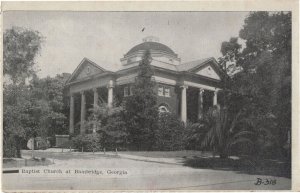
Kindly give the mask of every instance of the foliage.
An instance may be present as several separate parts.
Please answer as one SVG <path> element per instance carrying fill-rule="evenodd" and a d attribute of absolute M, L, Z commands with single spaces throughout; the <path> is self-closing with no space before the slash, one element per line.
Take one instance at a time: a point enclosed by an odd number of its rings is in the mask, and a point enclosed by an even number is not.
<path fill-rule="evenodd" d="M 34 67 L 35 62 L 34 60 L 39 52 L 41 47 L 41 43 L 43 38 L 39 32 L 25 29 L 17 27 L 12 27 L 14 28 L 9 29 L 4 32 L 3 41 L 3 47 L 4 51 L 3 56 L 4 66 L 3 70 L 4 74 L 9 76 L 14 84 L 26 81 L 24 80 L 36 73 Z"/>
<path fill-rule="evenodd" d="M 26 147 L 26 142 L 29 138 L 38 136 L 43 137 L 53 136 L 56 134 L 63 134 L 67 133 L 67 119 L 64 113 L 67 109 L 66 102 L 63 97 L 63 88 L 65 77 L 59 75 L 53 79 L 49 77 L 41 79 L 35 77 L 27 84 L 4 84 L 4 110 L 3 114 L 4 120 L 4 138 L 9 140 L 4 145 L 12 146 L 12 142 L 15 140 L 14 144 L 18 149 Z M 16 152 L 16 156 L 20 157 L 20 154 Z"/>
<path fill-rule="evenodd" d="M 16 157 L 21 157 L 20 149 L 17 149 L 17 148 L 19 144 L 17 142 L 18 138 L 11 135 L 4 134 L 3 137 L 6 140 L 3 140 L 3 155 L 5 158 Z"/>
<path fill-rule="evenodd" d="M 3 117 L 4 149 L 4 156 L 13 157 L 21 157 L 20 151 L 22 144 L 26 142 L 27 136 L 33 134 L 35 122 L 29 113 L 32 103 L 28 85 L 26 84 L 25 80 L 35 75 L 34 64 L 35 64 L 34 60 L 40 49 L 42 38 L 38 32 L 15 27 L 4 31 L 3 44 L 3 49 L 4 67 L 3 71 L 6 78 L 4 83 L 3 96 Z"/>
<path fill-rule="evenodd" d="M 184 142 L 183 138 L 184 134 L 184 126 L 183 122 L 180 121 L 176 115 L 169 113 L 160 113 L 158 123 L 158 127 L 155 131 L 155 144 L 154 149 L 156 150 L 165 151 L 169 151 L 182 150 L 184 147 Z"/>
<path fill-rule="evenodd" d="M 287 132 L 289 132 L 291 128 L 291 12 L 281 12 L 272 14 L 264 12 L 253 12 L 245 21 L 245 27 L 240 32 L 240 37 L 246 40 L 247 47 L 243 50 L 244 59 L 239 63 L 242 63 L 246 74 L 249 70 L 255 71 L 254 78 L 257 79 L 255 86 L 256 90 L 255 96 L 260 100 L 264 101 L 266 105 L 262 106 L 265 109 L 264 116 L 273 116 L 276 124 L 270 131 L 272 133 L 277 137 L 278 145 L 276 148 L 282 149 L 282 152 L 287 152 L 283 148 L 287 140 Z M 255 63 L 250 61 L 254 59 Z"/>
<path fill-rule="evenodd" d="M 125 121 L 124 123 L 121 111 L 122 113 L 122 107 L 108 107 L 108 105 L 104 103 L 103 103 L 98 106 L 94 107 L 92 110 L 93 112 L 86 123 L 86 127 L 90 133 L 95 131 L 97 133 L 101 135 L 100 145 L 108 149 L 122 148 L 122 149 L 126 148 L 127 142 L 127 135 Z"/>
<path fill-rule="evenodd" d="M 157 122 L 158 118 L 157 99 L 154 89 L 155 84 L 152 79 L 153 71 L 150 66 L 151 58 L 150 52 L 146 51 L 144 56 L 139 65 L 139 72 L 134 85 L 133 90 L 133 95 L 126 98 L 123 103 L 124 113 L 124 117 L 128 130 L 129 136 L 128 141 L 132 149 L 143 150 L 149 150 L 153 149 L 153 145 L 155 142 L 155 129 L 158 127 Z"/>
<path fill-rule="evenodd" d="M 32 109 L 31 114 L 36 120 L 38 129 L 37 134 L 39 136 L 44 136 L 42 137 L 51 136 L 53 137 L 56 134 L 68 134 L 67 125 L 67 118 L 66 116 L 68 111 L 67 100 L 63 92 L 65 80 L 68 78 L 68 75 L 63 75 L 58 75 L 54 78 L 48 77 L 40 79 L 36 77 L 31 81 L 30 87 L 30 91 L 32 103 Z"/>
<path fill-rule="evenodd" d="M 213 151 L 219 153 L 220 158 L 227 158 L 230 154 L 233 147 L 238 144 L 245 143 L 252 145 L 254 143 L 251 139 L 252 132 L 245 127 L 245 123 L 241 116 L 243 112 L 242 109 L 236 114 L 231 114 L 227 108 L 220 108 L 218 105 L 210 109 L 206 117 L 206 119 L 202 122 L 207 125 L 208 130 L 201 144 L 201 148 L 213 148 Z"/>
<path fill-rule="evenodd" d="M 80 151 L 82 150 L 86 152 L 92 152 L 101 150 L 101 146 L 100 142 L 101 138 L 100 134 L 94 133 L 90 134 L 81 134 L 77 136 L 72 139 L 73 146 L 74 148 L 79 150 Z"/>
<path fill-rule="evenodd" d="M 125 122 L 123 119 L 122 114 L 119 113 L 109 117 L 104 128 L 105 132 L 103 134 L 103 138 L 104 138 L 103 142 L 103 146 L 109 149 L 114 150 L 115 148 L 122 149 L 126 149 L 127 147 L 127 139 L 128 135 Z"/>
<path fill-rule="evenodd" d="M 184 137 L 183 141 L 185 142 L 185 148 L 189 150 L 202 150 L 201 145 L 201 143 L 203 140 L 207 131 L 208 131 L 208 126 L 200 122 L 200 119 L 197 123 L 187 122 L 185 128 L 184 133 Z"/>
<path fill-rule="evenodd" d="M 227 56 L 231 54 L 234 56 L 234 62 L 235 69 L 239 69 L 237 73 L 228 81 L 226 87 L 231 92 L 224 95 L 229 98 L 233 95 L 239 95 L 241 99 L 238 107 L 245 109 L 244 118 L 248 120 L 257 135 L 256 142 L 257 145 L 256 150 L 260 155 L 266 155 L 265 152 L 272 152 L 273 156 L 277 157 L 284 154 L 288 158 L 290 149 L 286 150 L 282 147 L 286 147 L 288 133 L 291 128 L 291 12 L 251 12 L 245 20 L 245 23 L 239 34 L 240 38 L 244 40 L 246 45 L 243 50 L 237 49 L 239 46 L 237 41 L 223 42 L 221 50 L 224 56 L 223 61 L 229 61 Z M 233 104 L 237 102 L 231 100 Z"/>
<path fill-rule="evenodd" d="M 3 133 L 4 143 L 3 143 L 5 151 L 4 152 L 4 156 L 13 157 L 21 157 L 20 151 L 22 144 L 26 138 L 27 135 L 32 132 L 31 130 L 33 123 L 33 119 L 29 116 L 28 111 L 31 105 L 29 92 L 28 91 L 28 86 L 24 85 L 16 85 L 10 84 L 12 85 L 4 85 L 3 100 L 4 107 L 3 110 Z"/>

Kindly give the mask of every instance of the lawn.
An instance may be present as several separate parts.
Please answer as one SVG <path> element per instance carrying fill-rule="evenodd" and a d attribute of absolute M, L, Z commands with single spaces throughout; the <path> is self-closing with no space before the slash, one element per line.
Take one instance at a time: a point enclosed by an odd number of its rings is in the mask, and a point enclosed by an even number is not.
<path fill-rule="evenodd" d="M 49 159 L 43 158 L 31 158 L 27 159 L 15 158 L 4 158 L 3 161 L 3 168 L 18 168 L 26 166 L 26 167 L 39 166 L 44 166 L 52 164 L 52 163 Z"/>
<path fill-rule="evenodd" d="M 241 173 L 253 174 L 258 175 L 269 175 L 283 177 L 291 178 L 291 165 L 290 163 L 278 160 L 264 159 L 257 159 L 249 157 L 243 157 L 239 158 L 235 156 L 226 159 L 222 159 L 218 157 L 213 158 L 212 153 L 208 152 L 194 151 L 125 151 L 123 152 L 119 152 L 120 154 L 124 153 L 125 154 L 139 156 L 157 158 L 183 158 L 183 165 L 190 167 L 202 169 L 226 170 L 235 171 Z"/>
<path fill-rule="evenodd" d="M 244 173 L 256 175 L 266 175 L 282 177 L 291 178 L 291 165 L 289 162 L 285 162 L 276 160 L 266 159 L 257 159 L 249 157 L 243 157 L 239 159 L 232 159 L 228 158 L 224 159 L 219 158 L 215 158 L 209 157 L 211 158 L 193 158 L 185 159 L 184 164 L 186 166 L 197 168 L 205 169 L 224 170 L 236 171 L 240 173 Z"/>
<path fill-rule="evenodd" d="M 94 154 L 91 152 L 83 152 L 85 153 L 77 152 L 55 152 L 39 151 L 35 151 L 34 154 L 35 157 L 45 158 L 52 159 L 64 160 L 79 159 L 92 159 L 96 157 L 102 156 L 103 157 L 119 157 L 116 155 L 107 155 L 109 154 L 104 155 L 104 153 L 98 154 L 100 153 Z M 22 156 L 31 156 L 31 150 L 22 150 Z"/>
<path fill-rule="evenodd" d="M 267 175 L 284 177 L 291 178 L 291 164 L 287 162 L 276 160 L 260 159 L 256 159 L 249 157 L 240 157 L 242 158 L 234 157 L 223 159 L 217 157 L 213 157 L 211 152 L 206 152 L 187 150 L 185 151 L 119 151 L 117 156 L 114 152 L 108 152 L 105 154 L 102 152 L 97 152 L 94 154 L 91 152 L 46 152 L 36 151 L 34 154 L 36 157 L 50 159 L 48 160 L 57 159 L 61 160 L 84 159 L 90 159 L 90 160 L 101 157 L 108 157 L 119 158 L 123 154 L 146 157 L 153 158 L 167 158 L 180 159 L 180 163 L 181 163 L 185 166 L 194 168 L 205 169 L 223 170 L 234 171 L 241 173 L 253 174 L 260 175 Z M 27 157 L 31 155 L 31 151 L 27 150 L 22 150 L 22 155 Z"/>
<path fill-rule="evenodd" d="M 189 150 L 185 150 L 187 151 L 123 151 L 118 153 L 123 154 L 121 153 L 125 154 L 139 156 L 157 158 L 184 158 L 201 157 L 206 157 L 211 156 L 211 153 L 209 152 L 205 152 Z"/>

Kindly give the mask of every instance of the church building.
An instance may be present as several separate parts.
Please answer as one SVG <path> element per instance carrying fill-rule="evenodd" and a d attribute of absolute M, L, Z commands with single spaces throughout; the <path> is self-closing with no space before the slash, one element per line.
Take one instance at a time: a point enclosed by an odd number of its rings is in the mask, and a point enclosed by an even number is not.
<path fill-rule="evenodd" d="M 69 130 L 70 134 L 76 133 L 74 128 L 79 127 L 78 133 L 85 133 L 84 123 L 90 112 L 89 110 L 100 103 L 107 103 L 108 107 L 112 107 L 115 103 L 116 98 L 120 99 L 132 95 L 132 87 L 138 74 L 139 64 L 146 50 L 149 50 L 152 58 L 151 63 L 154 74 L 152 78 L 156 82 L 155 93 L 157 93 L 158 110 L 161 112 L 171 112 L 177 115 L 183 122 L 199 120 L 208 108 L 218 103 L 218 92 L 222 87 L 222 72 L 219 67 L 215 58 L 211 57 L 185 63 L 181 63 L 179 56 L 169 47 L 159 42 L 158 38 L 151 36 L 143 39 L 143 42 L 130 49 L 120 60 L 122 67 L 116 71 L 110 71 L 105 69 L 87 58 L 84 58 L 66 82 L 66 86 L 70 99 L 70 107 Z"/>

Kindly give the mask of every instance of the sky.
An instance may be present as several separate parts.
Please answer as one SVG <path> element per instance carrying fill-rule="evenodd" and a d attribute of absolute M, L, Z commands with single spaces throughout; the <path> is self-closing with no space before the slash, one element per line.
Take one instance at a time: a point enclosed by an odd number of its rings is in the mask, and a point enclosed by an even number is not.
<path fill-rule="evenodd" d="M 39 55 L 36 59 L 36 63 L 40 71 L 38 73 L 39 77 L 54 76 L 63 72 L 72 73 L 84 57 L 93 61 L 105 69 L 114 71 L 121 67 L 120 60 L 132 47 L 142 42 L 142 39 L 147 36 L 155 36 L 159 38 L 160 42 L 170 47 L 181 59 L 182 63 L 209 57 L 213 57 L 217 58 L 221 55 L 220 51 L 221 43 L 228 40 L 232 37 L 238 37 L 239 32 L 243 25 L 248 12 L 102 12 L 40 11 L 9 11 L 4 13 L 4 30 L 16 26 L 39 31 L 44 37 L 41 50 Z"/>

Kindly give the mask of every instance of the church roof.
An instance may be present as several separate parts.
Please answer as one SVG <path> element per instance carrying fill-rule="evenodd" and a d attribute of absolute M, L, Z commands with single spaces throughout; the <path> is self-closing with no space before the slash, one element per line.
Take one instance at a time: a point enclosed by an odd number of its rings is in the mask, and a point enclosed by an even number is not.
<path fill-rule="evenodd" d="M 214 60 L 216 60 L 212 57 L 208 57 L 210 58 L 206 58 L 202 59 L 189 62 L 180 64 L 181 65 L 177 65 L 176 67 L 178 71 L 189 71 L 195 68 L 196 68 L 200 67 L 204 65 L 208 62 Z"/>
<path fill-rule="evenodd" d="M 176 55 L 172 49 L 165 45 L 158 42 L 144 42 L 135 46 L 127 52 L 128 53 L 124 55 L 126 56 L 129 55 L 138 51 L 153 50 L 158 51 L 162 51 L 169 54 L 174 55 Z"/>

